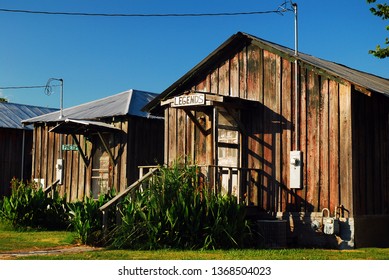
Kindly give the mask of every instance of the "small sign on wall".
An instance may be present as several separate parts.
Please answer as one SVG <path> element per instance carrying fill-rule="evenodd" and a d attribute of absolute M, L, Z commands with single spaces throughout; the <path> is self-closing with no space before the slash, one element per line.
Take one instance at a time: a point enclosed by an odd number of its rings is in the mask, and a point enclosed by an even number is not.
<path fill-rule="evenodd" d="M 77 151 L 79 150 L 77 145 L 75 144 L 63 144 L 62 147 L 62 151 Z"/>

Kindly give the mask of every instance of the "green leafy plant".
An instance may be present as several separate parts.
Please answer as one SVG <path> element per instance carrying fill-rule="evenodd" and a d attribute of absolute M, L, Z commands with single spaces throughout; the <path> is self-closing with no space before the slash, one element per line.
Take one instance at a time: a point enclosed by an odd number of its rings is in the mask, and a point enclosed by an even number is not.
<path fill-rule="evenodd" d="M 122 206 L 122 222 L 111 234 L 111 245 L 117 248 L 150 249 L 171 248 L 192 249 L 243 248 L 253 236 L 249 223 L 246 219 L 245 207 L 237 203 L 236 197 L 230 196 L 225 196 L 209 193 L 206 188 L 198 188 L 197 166 L 181 165 L 176 164 L 171 168 L 162 167 L 159 172 L 151 181 L 148 188 L 142 191 L 137 191 L 124 200 Z"/>
<path fill-rule="evenodd" d="M 54 192 L 53 197 L 48 197 L 39 186 L 33 183 L 25 183 L 14 178 L 11 182 L 12 191 L 10 197 L 4 197 L 1 204 L 0 213 L 1 218 L 9 222 L 15 227 L 25 227 L 49 229 L 63 229 L 67 227 L 66 202 L 66 198 L 59 196 L 58 192 Z"/>
<path fill-rule="evenodd" d="M 74 231 L 77 235 L 78 240 L 84 244 L 99 245 L 103 244 L 104 237 L 102 231 L 102 214 L 99 208 L 110 199 L 114 196 L 114 192 L 113 192 L 99 196 L 98 200 L 94 200 L 93 198 L 85 196 L 83 201 L 79 201 L 74 203 L 69 203 L 67 206 L 69 210 L 68 214 L 69 214 L 70 229 Z"/>

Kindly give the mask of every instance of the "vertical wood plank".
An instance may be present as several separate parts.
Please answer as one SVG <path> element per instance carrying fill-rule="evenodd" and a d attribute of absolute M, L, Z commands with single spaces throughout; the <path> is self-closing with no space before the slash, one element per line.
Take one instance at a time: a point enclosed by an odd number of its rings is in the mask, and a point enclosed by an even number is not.
<path fill-rule="evenodd" d="M 169 109 L 169 130 L 168 134 L 169 140 L 169 161 L 168 163 L 169 165 L 175 161 L 177 156 L 177 109 Z"/>
<path fill-rule="evenodd" d="M 274 117 L 274 130 L 275 128 L 274 137 L 275 144 L 274 147 L 274 178 L 275 180 L 274 185 L 275 211 L 281 211 L 282 207 L 282 197 L 281 199 L 282 191 L 281 193 L 282 187 L 281 183 L 282 177 L 282 158 L 281 143 L 282 139 L 281 137 L 282 129 L 281 102 L 282 98 L 281 94 L 282 88 L 282 59 L 278 54 L 275 58 L 276 69 L 275 70 L 275 92 Z"/>
<path fill-rule="evenodd" d="M 230 96 L 235 97 L 239 97 L 239 88 L 240 82 L 239 59 L 239 53 L 238 51 L 230 60 L 230 88 L 229 93 L 230 91 Z"/>
<path fill-rule="evenodd" d="M 383 194 L 381 187 L 381 168 L 380 166 L 381 162 L 379 159 L 383 156 L 380 143 L 382 140 L 382 136 L 381 134 L 382 128 L 381 124 L 382 120 L 380 116 L 380 109 L 379 102 L 382 101 L 376 94 L 369 98 L 371 98 L 373 102 L 372 113 L 373 120 L 372 124 L 374 131 L 373 130 L 374 135 L 373 139 L 374 139 L 373 147 L 374 151 L 373 158 L 374 158 L 373 167 L 373 182 L 371 190 L 374 195 L 373 206 L 373 214 L 382 214 L 381 209 L 381 198 Z"/>
<path fill-rule="evenodd" d="M 131 184 L 131 182 L 129 182 L 127 178 L 128 178 L 126 170 L 126 163 L 129 159 L 128 154 L 127 140 L 128 134 L 128 121 L 124 121 L 123 123 L 122 121 L 122 127 L 123 132 L 121 136 L 122 138 L 123 151 L 120 160 L 120 184 L 118 190 L 122 192 L 125 188 Z"/>
<path fill-rule="evenodd" d="M 350 85 L 339 84 L 339 100 L 340 134 L 340 175 L 340 190 L 341 204 L 343 204 L 346 209 L 350 211 L 351 216 L 353 215 L 352 194 L 353 196 L 352 183 L 352 131 L 351 126 L 352 122 L 351 117 L 351 89 Z"/>
<path fill-rule="evenodd" d="M 381 97 L 380 100 L 379 105 L 381 124 L 381 141 L 380 146 L 381 154 L 380 158 L 381 164 L 380 163 L 381 171 L 381 183 L 380 181 L 381 189 L 381 206 L 382 204 L 381 213 L 384 214 L 389 214 L 389 176 L 388 167 L 387 163 L 389 162 L 389 110 L 388 101 L 386 97 Z"/>
<path fill-rule="evenodd" d="M 239 54 L 239 97 L 243 99 L 247 99 L 247 48 L 245 47 Z"/>
<path fill-rule="evenodd" d="M 85 184 L 84 195 L 88 197 L 90 196 L 92 189 L 91 184 L 92 186 L 92 148 L 93 150 L 92 143 L 89 141 L 87 141 L 85 146 L 86 154 L 87 154 L 90 161 L 88 166 L 86 167 L 85 174 Z"/>
<path fill-rule="evenodd" d="M 82 159 L 80 157 L 79 153 L 75 151 L 72 152 L 74 158 L 73 165 L 74 173 L 72 177 L 74 185 L 75 192 L 74 196 L 76 197 L 76 200 L 79 200 L 83 198 L 84 197 L 79 197 L 79 193 L 83 191 L 79 190 L 83 188 L 83 184 L 80 184 L 80 175 L 82 166 L 80 164 L 80 160 L 82 163 Z M 79 134 L 78 139 L 79 143 L 81 141 L 80 138 L 81 138 Z M 70 143 L 74 143 L 73 141 Z"/>
<path fill-rule="evenodd" d="M 194 124 L 192 120 L 187 116 L 186 117 L 186 136 L 187 140 L 186 147 L 186 153 L 191 161 L 191 164 L 195 164 L 194 159 L 194 144 L 195 146 L 194 139 Z M 195 112 L 191 111 L 192 114 L 195 115 Z"/>
<path fill-rule="evenodd" d="M 211 79 L 210 75 L 207 75 L 202 81 L 195 86 L 195 90 L 197 91 L 204 92 L 210 92 L 211 90 Z"/>
<path fill-rule="evenodd" d="M 120 166 L 121 168 L 121 162 L 119 156 L 120 149 L 121 135 L 119 134 L 113 134 L 113 141 L 114 145 L 113 150 L 113 158 L 115 159 L 115 163 L 113 165 L 113 185 L 109 188 L 115 190 L 115 192 L 118 192 L 120 188 L 120 181 L 121 171 Z M 115 121 L 114 126 L 119 129 L 122 129 L 122 122 L 116 122 Z M 82 169 L 80 169 L 80 177 L 81 175 Z"/>
<path fill-rule="evenodd" d="M 322 210 L 324 208 L 329 208 L 329 175 L 330 171 L 329 166 L 329 110 L 329 83 L 328 79 L 322 78 L 321 80 L 320 103 L 320 129 L 319 127 L 320 135 L 320 169 L 319 171 L 320 193 L 319 202 L 320 200 L 319 210 Z M 330 208 L 330 211 L 334 211 L 334 208 Z"/>
<path fill-rule="evenodd" d="M 206 165 L 215 164 L 214 153 L 213 132 L 212 134 L 213 128 L 213 112 L 210 110 L 209 112 L 208 110 L 205 116 L 206 118 L 206 127 L 207 133 L 205 137 L 206 141 Z"/>
<path fill-rule="evenodd" d="M 282 197 L 281 198 L 283 203 L 282 206 L 281 211 L 286 211 L 291 202 L 290 198 L 287 191 L 289 186 L 289 175 L 290 169 L 289 158 L 289 154 L 292 149 L 292 128 L 291 124 L 292 118 L 292 85 L 292 66 L 290 62 L 284 59 L 282 65 L 282 87 L 281 114 L 283 118 L 282 124 L 282 132 L 281 139 L 282 143 L 281 150 L 282 157 L 281 159 L 282 173 L 281 186 L 285 189 L 282 193 Z"/>
<path fill-rule="evenodd" d="M 42 131 L 42 154 L 41 153 L 42 159 L 42 178 L 44 178 L 45 182 L 45 187 L 47 187 L 49 183 L 48 180 L 48 154 L 47 152 L 49 148 L 48 143 L 48 130 L 46 126 L 45 126 Z"/>
<path fill-rule="evenodd" d="M 329 185 L 330 200 L 329 204 L 331 209 L 333 209 L 340 204 L 339 197 L 339 95 L 338 84 L 336 81 L 330 80 L 329 83 L 329 141 L 329 168 L 330 172 Z"/>
<path fill-rule="evenodd" d="M 206 137 L 196 125 L 195 128 L 195 143 L 198 143 L 196 144 L 195 145 L 195 161 L 200 165 L 206 164 Z M 200 125 L 204 128 L 206 128 L 206 120 L 207 118 L 204 112 L 196 112 L 196 115 L 195 115 L 198 120 Z"/>
<path fill-rule="evenodd" d="M 79 185 L 78 192 L 78 196 L 77 194 L 78 199 L 83 199 L 85 195 L 85 188 L 86 180 L 85 182 L 86 176 L 86 166 L 81 157 L 79 153 L 77 153 L 79 160 L 79 170 L 78 187 Z M 84 152 L 87 154 L 86 152 L 87 152 L 84 145 L 85 139 L 85 137 L 84 136 L 80 136 L 80 139 L 79 139 L 81 147 L 82 147 Z"/>
<path fill-rule="evenodd" d="M 365 189 L 366 197 L 366 210 L 367 210 L 366 214 L 374 214 L 374 196 L 376 195 L 374 192 L 374 175 L 373 177 L 374 169 L 374 143 L 375 136 L 374 133 L 374 126 L 373 122 L 375 121 L 373 117 L 374 114 L 373 109 L 373 102 L 372 98 L 364 98 L 365 111 L 366 131 L 365 143 L 366 147 L 366 154 L 365 159 L 366 163 L 365 167 L 366 179 Z"/>
<path fill-rule="evenodd" d="M 247 99 L 261 102 L 263 95 L 263 68 L 264 66 L 262 54 L 262 50 L 259 48 L 252 45 L 247 46 Z"/>
<path fill-rule="evenodd" d="M 229 66 L 230 68 L 229 61 L 230 60 L 227 60 L 223 62 L 219 69 L 219 94 L 222 95 L 226 96 L 230 95 L 230 71 Z"/>
<path fill-rule="evenodd" d="M 49 133 L 48 137 L 48 141 L 49 145 L 47 153 L 48 153 L 48 167 L 47 165 L 48 173 L 48 184 L 52 184 L 55 180 L 55 165 L 54 163 L 56 158 L 55 157 L 55 138 L 56 134 L 54 133 Z"/>
<path fill-rule="evenodd" d="M 265 109 L 264 120 L 264 165 L 263 169 L 264 173 L 264 189 L 265 209 L 273 211 L 272 210 L 276 209 L 274 187 L 275 189 L 275 179 L 276 169 L 275 160 L 276 148 L 275 137 L 278 127 L 275 123 L 276 119 L 276 113 L 275 113 L 277 101 L 276 75 L 276 56 L 268 51 L 264 51 L 264 105 Z"/>
<path fill-rule="evenodd" d="M 301 66 L 300 65 L 299 81 L 300 79 L 299 90 L 300 93 L 299 98 L 299 113 L 298 111 L 299 118 L 298 122 L 300 127 L 299 131 L 299 135 L 300 149 L 302 151 L 303 165 L 302 167 L 303 171 L 302 185 L 303 185 L 302 189 L 294 190 L 292 191 L 294 198 L 294 202 L 296 211 L 308 211 L 307 195 L 308 181 L 308 158 L 307 137 L 308 133 L 307 128 L 308 124 L 307 119 L 307 108 L 308 104 L 307 85 L 307 69 Z M 292 132 L 292 148 L 295 144 L 294 141 L 296 133 L 295 124 L 296 120 L 293 119 L 294 128 Z M 292 116 L 295 116 L 295 101 L 292 101 Z M 293 76 L 295 70 L 292 70 Z M 295 98 L 294 93 L 293 96 Z M 294 86 L 293 89 L 294 92 Z"/>
<path fill-rule="evenodd" d="M 185 153 L 186 133 L 186 114 L 183 110 L 179 109 L 177 111 L 177 153 L 178 159 L 180 162 L 184 162 L 186 154 Z"/>
<path fill-rule="evenodd" d="M 312 71 L 308 71 L 307 91 L 307 133 L 308 131 L 307 140 L 307 201 L 309 204 L 309 211 L 319 211 L 319 176 L 320 162 L 319 143 L 320 137 L 319 132 L 319 124 L 320 96 L 319 88 L 320 88 L 318 76 Z"/>
<path fill-rule="evenodd" d="M 215 94 L 219 94 L 219 68 L 217 68 L 213 70 L 210 75 L 210 91 Z"/>
<path fill-rule="evenodd" d="M 171 109 L 170 108 L 166 108 L 164 111 L 164 164 L 167 165 L 170 163 L 169 155 L 170 153 L 169 137 L 170 120 L 169 115 Z M 131 155 L 127 154 L 127 158 L 128 157 Z M 128 145 L 128 140 L 127 143 L 126 145 Z M 128 128 L 127 126 L 127 130 L 128 132 Z"/>

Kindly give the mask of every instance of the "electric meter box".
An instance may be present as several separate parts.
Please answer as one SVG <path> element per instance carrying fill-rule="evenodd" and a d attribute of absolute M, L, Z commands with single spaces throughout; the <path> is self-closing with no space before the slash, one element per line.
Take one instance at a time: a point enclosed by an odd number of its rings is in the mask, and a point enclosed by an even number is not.
<path fill-rule="evenodd" d="M 59 180 L 59 184 L 61 185 L 63 180 L 63 176 L 64 160 L 62 159 L 57 159 L 56 170 L 56 180 Z"/>
<path fill-rule="evenodd" d="M 293 189 L 298 189 L 302 188 L 302 164 L 303 166 L 302 157 L 302 152 L 300 151 L 290 151 L 290 188 Z"/>

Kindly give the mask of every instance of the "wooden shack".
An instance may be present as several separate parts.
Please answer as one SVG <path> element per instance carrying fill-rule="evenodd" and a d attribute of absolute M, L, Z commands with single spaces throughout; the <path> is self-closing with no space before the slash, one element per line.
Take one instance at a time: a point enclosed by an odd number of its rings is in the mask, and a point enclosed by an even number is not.
<path fill-rule="evenodd" d="M 32 149 L 32 139 L 33 131 L 31 126 L 23 126 L 21 121 L 26 118 L 30 118 L 56 111 L 57 109 L 6 102 L 0 102 L 0 197 L 10 195 L 11 191 L 10 187 L 10 183 L 13 178 L 25 181 L 31 179 Z"/>
<path fill-rule="evenodd" d="M 57 112 L 25 120 L 24 124 L 34 124 L 32 171 L 32 178 L 41 181 L 44 188 L 51 187 L 54 183 L 60 185 L 60 193 L 66 196 L 69 201 L 82 200 L 86 195 L 94 198 L 113 189 L 117 192 L 121 191 L 138 178 L 139 173 L 138 166 L 147 165 L 155 165 L 161 162 L 163 157 L 163 119 L 141 111 L 142 107 L 156 97 L 156 94 L 132 89 L 124 92 L 63 110 L 63 117 Z"/>
<path fill-rule="evenodd" d="M 184 154 L 200 167 L 210 187 L 216 191 L 236 195 L 239 201 L 246 204 L 250 215 L 268 230 L 268 244 L 286 241 L 288 246 L 351 248 L 367 246 L 389 246 L 389 80 L 332 62 L 301 53 L 296 56 L 293 50 L 248 34 L 239 32 L 231 37 L 213 52 L 146 106 L 144 110 L 165 117 L 165 147 L 164 160 L 167 165 L 177 159 L 186 160 Z"/>

